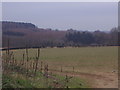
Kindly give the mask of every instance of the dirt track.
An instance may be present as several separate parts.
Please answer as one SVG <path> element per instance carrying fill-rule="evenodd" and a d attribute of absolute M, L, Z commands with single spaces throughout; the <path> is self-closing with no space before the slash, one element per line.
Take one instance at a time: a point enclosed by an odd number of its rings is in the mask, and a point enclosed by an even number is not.
<path fill-rule="evenodd" d="M 79 72 L 75 73 L 69 72 L 64 72 L 56 71 L 52 70 L 52 72 L 57 74 L 66 75 L 66 74 L 70 76 L 73 76 L 82 78 L 86 80 L 92 88 L 118 88 L 118 74 L 115 72 L 103 73 L 101 72 L 92 74 Z"/>

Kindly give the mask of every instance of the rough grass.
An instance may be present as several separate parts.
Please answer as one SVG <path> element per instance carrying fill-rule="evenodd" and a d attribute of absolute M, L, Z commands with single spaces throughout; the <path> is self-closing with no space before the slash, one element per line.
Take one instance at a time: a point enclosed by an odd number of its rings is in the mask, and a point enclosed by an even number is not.
<path fill-rule="evenodd" d="M 74 68 L 74 72 L 83 72 L 87 73 L 112 72 L 113 70 L 117 70 L 118 56 L 118 47 L 82 47 L 78 48 L 45 48 L 41 49 L 40 60 L 41 62 L 41 60 L 47 63 L 48 63 L 50 71 L 51 70 L 61 71 L 61 66 L 64 73 L 64 71 L 70 72 L 73 72 L 73 66 Z M 3 82 L 8 82 L 6 86 L 4 87 L 30 87 L 30 88 L 34 87 L 39 88 L 43 88 L 47 87 L 52 88 L 51 84 L 46 86 L 45 78 L 43 77 L 39 74 L 38 76 L 33 79 L 30 79 L 30 78 L 27 80 L 23 78 L 22 79 L 17 77 L 15 78 L 7 76 L 4 76 Z M 75 77 L 71 79 L 71 80 L 68 84 L 69 88 L 87 88 L 89 85 L 86 84 L 85 81 L 80 78 L 76 77 Z M 21 59 L 22 61 L 22 56 L 25 51 L 24 49 L 21 49 L 17 50 L 12 50 L 14 53 L 15 59 L 20 61 Z M 29 49 L 29 59 L 35 59 L 32 57 L 36 56 L 37 52 L 37 49 Z M 57 77 L 61 80 L 66 77 L 64 76 L 58 76 L 57 74 L 56 78 Z M 49 83 L 53 82 L 53 80 L 49 79 L 48 80 Z M 23 74 L 22 77 L 24 77 Z M 15 75 L 14 73 L 13 76 Z M 59 79 L 58 81 L 60 82 Z M 3 53 L 4 55 L 4 52 Z M 26 60 L 26 57 L 25 58 Z M 28 84 L 25 84 L 26 83 Z"/>
<path fill-rule="evenodd" d="M 50 78 L 47 79 L 47 82 L 46 79 L 46 78 L 42 76 L 42 74 L 38 72 L 37 75 L 38 76 L 33 77 L 29 77 L 25 78 L 27 77 L 23 74 L 20 74 L 16 72 L 15 72 L 11 74 L 3 74 L 3 75 L 2 79 L 3 77 L 2 84 L 2 88 L 54 88 L 53 81 L 54 83 L 54 79 Z M 90 87 L 85 83 L 85 81 L 79 78 L 75 78 L 77 77 L 71 79 L 70 78 L 69 83 L 65 84 L 70 88 L 86 88 Z M 65 85 L 64 81 L 65 81 L 65 76 L 55 75 L 54 75 L 56 79 L 56 81 L 59 83 L 58 86 L 59 89 L 59 85 L 61 89 L 61 85 Z M 63 87 L 66 88 L 65 86 Z"/>
<path fill-rule="evenodd" d="M 26 80 L 20 77 L 18 78 L 19 77 L 15 77 L 5 74 L 3 74 L 2 87 L 3 88 L 27 88 L 25 87 L 30 88 L 34 88 L 34 87 L 30 82 L 29 80 Z"/>

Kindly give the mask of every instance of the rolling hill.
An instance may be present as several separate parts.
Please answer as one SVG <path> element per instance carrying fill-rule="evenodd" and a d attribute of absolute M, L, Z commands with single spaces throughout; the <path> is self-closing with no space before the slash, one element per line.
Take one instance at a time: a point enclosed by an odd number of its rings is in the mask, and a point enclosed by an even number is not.
<path fill-rule="evenodd" d="M 32 47 L 33 47 L 40 44 L 42 42 L 54 42 L 58 43 L 63 42 L 65 34 L 68 32 L 64 31 L 60 31 L 48 29 L 39 28 L 33 24 L 29 23 L 17 22 L 7 22 L 3 21 L 2 24 L 3 41 L 3 47 L 7 47 L 7 42 L 9 37 L 10 43 L 10 47 L 25 47 L 26 43 L 28 44 L 29 43 L 30 47 L 32 43 Z"/>

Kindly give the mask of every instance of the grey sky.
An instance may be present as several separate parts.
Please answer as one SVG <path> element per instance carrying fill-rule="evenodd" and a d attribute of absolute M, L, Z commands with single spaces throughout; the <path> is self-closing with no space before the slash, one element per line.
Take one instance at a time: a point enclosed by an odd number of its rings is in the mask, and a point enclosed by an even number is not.
<path fill-rule="evenodd" d="M 11 2 L 4 2 L 3 4 L 2 2 L 2 7 L 3 13 L 2 11 L 3 18 L 1 18 L 5 21 L 14 21 L 30 22 L 36 25 L 41 28 L 50 28 L 54 29 L 65 30 L 71 28 L 78 30 L 99 30 L 97 29 L 107 31 L 114 27 L 116 27 L 118 22 L 118 3 L 116 2 L 106 2 L 108 3 L 102 2 L 101 3 L 99 2 L 77 2 L 76 3 L 70 2 L 57 2 L 59 3 L 49 2 L 45 3 L 41 2 L 34 2 L 36 3 L 30 2 L 17 2 L 19 3 Z"/>

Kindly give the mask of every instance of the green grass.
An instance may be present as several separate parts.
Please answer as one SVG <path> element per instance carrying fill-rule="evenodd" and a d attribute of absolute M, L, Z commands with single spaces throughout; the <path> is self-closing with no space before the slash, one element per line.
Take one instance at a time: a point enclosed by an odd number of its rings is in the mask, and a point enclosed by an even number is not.
<path fill-rule="evenodd" d="M 9 75 L 5 74 L 3 74 L 3 78 L 2 83 L 2 85 L 3 83 L 2 88 L 27 88 L 25 87 L 30 88 L 34 88 L 34 87 L 30 82 L 29 80 L 26 80 L 19 77 L 20 78 L 16 77 L 13 77 Z"/>
<path fill-rule="evenodd" d="M 26 79 L 26 76 L 21 74 L 19 74 L 16 72 L 15 72 L 11 74 L 3 74 L 3 78 L 2 83 L 2 85 L 3 83 L 2 88 L 54 88 L 54 86 L 52 86 L 52 84 L 54 80 L 50 78 L 47 79 L 47 81 L 46 83 L 46 78 L 41 75 L 41 73 L 37 73 L 37 76 L 33 77 L 27 77 Z M 85 81 L 79 78 L 73 77 L 75 78 L 69 79 L 71 80 L 67 83 L 62 82 L 65 80 L 65 76 L 55 75 L 54 75 L 57 81 L 57 83 L 58 81 L 60 85 L 66 85 L 64 84 L 68 85 L 69 88 L 86 88 L 90 87 L 85 83 Z"/>
<path fill-rule="evenodd" d="M 76 77 L 74 77 L 70 79 L 68 84 L 65 85 L 68 85 L 69 88 L 90 88 L 90 87 L 84 79 Z M 60 79 L 61 82 L 59 83 L 64 83 L 61 81 L 65 79 L 65 76 L 56 75 L 56 77 Z"/>
<path fill-rule="evenodd" d="M 104 72 L 102 71 L 107 72 L 111 72 L 112 70 L 116 70 L 118 66 L 117 67 L 118 59 L 118 47 L 82 47 L 80 48 L 49 48 L 41 49 L 40 61 L 41 60 L 42 60 L 48 63 L 51 69 L 53 69 L 60 70 L 60 66 L 62 66 L 63 67 L 65 71 L 71 71 L 73 65 L 75 67 L 75 71 L 80 72 L 92 72 L 90 73 L 97 71 Z M 22 60 L 22 56 L 21 58 L 23 52 L 25 52 L 25 50 L 13 50 L 15 54 L 16 57 L 15 58 L 19 60 Z M 30 56 L 32 60 L 32 57 L 36 55 L 37 50 L 35 49 L 29 49 L 29 58 Z"/>
<path fill-rule="evenodd" d="M 44 61 L 44 62 L 48 63 L 49 67 L 49 69 L 60 71 L 62 65 L 63 71 L 72 72 L 73 70 L 73 65 L 74 67 L 75 72 L 95 73 L 102 72 L 112 72 L 113 70 L 117 70 L 118 66 L 117 64 L 118 62 L 118 47 L 82 47 L 78 48 L 42 48 L 40 53 L 40 60 Z M 21 79 L 5 76 L 5 78 L 4 82 L 6 82 L 9 84 L 5 87 L 11 86 L 9 87 L 30 87 L 43 88 L 47 87 L 51 88 L 53 86 L 46 86 L 45 78 L 43 78 L 39 73 L 39 76 L 38 76 L 33 79 L 26 80 L 23 78 Z M 78 77 L 75 77 L 71 79 L 71 80 L 68 84 L 69 87 L 72 88 L 86 88 L 90 86 L 88 85 L 87 85 L 86 81 Z M 24 52 L 25 54 L 25 49 L 21 49 L 17 50 L 12 50 L 14 53 L 16 61 L 17 60 L 22 60 L 22 56 Z M 30 56 L 31 60 L 35 58 L 32 57 L 35 57 L 37 53 L 37 49 L 29 49 L 29 58 Z M 60 76 L 56 75 L 56 77 L 57 77 L 61 80 L 65 78 L 64 76 Z M 48 81 L 51 82 L 53 81 L 49 79 Z M 41 83 L 39 82 L 40 80 L 41 82 Z M 18 81 L 19 83 L 19 84 L 17 83 Z M 3 54 L 5 53 L 4 51 Z M 11 84 L 12 82 L 12 86 Z M 26 60 L 26 57 L 25 58 Z"/>

